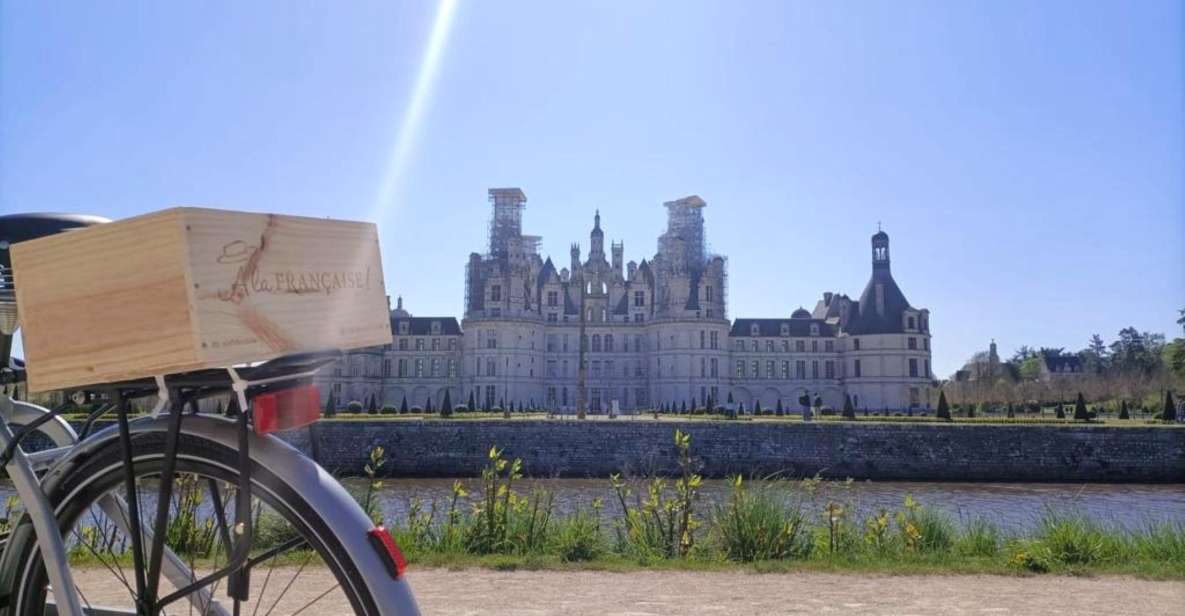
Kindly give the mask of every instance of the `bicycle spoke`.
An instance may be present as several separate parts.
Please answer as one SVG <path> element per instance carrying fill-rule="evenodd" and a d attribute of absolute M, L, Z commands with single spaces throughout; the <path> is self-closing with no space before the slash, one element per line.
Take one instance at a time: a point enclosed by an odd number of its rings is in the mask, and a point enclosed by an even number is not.
<path fill-rule="evenodd" d="M 316 553 L 310 549 L 309 553 L 306 557 L 297 571 L 289 581 L 264 616 L 271 616 L 272 612 L 276 609 L 280 601 L 285 595 L 299 577 L 314 555 Z"/>
<path fill-rule="evenodd" d="M 295 616 L 301 613 L 319 601 L 341 585 L 336 583 L 335 585 L 326 590 L 311 601 L 292 613 L 291 616 Z"/>

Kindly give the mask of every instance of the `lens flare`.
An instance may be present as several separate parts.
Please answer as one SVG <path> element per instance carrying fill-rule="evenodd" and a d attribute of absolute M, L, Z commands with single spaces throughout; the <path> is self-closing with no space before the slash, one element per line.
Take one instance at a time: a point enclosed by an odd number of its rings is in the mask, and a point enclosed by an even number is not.
<path fill-rule="evenodd" d="M 398 192 L 407 162 L 416 142 L 425 108 L 430 101 L 455 12 L 456 0 L 442 0 L 438 6 L 433 25 L 412 91 L 395 139 L 375 200 L 367 220 L 379 221 Z"/>

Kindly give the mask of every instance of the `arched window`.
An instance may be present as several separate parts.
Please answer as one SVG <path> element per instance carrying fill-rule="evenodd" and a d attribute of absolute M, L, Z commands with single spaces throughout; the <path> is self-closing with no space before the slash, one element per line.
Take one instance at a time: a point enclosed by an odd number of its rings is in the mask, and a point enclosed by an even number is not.
<path fill-rule="evenodd" d="M 614 343 L 612 334 L 606 334 L 604 338 L 604 348 L 606 352 L 614 352 Z"/>
<path fill-rule="evenodd" d="M 598 352 L 602 350 L 602 345 L 601 336 L 598 334 L 594 334 L 592 337 L 592 352 Z"/>

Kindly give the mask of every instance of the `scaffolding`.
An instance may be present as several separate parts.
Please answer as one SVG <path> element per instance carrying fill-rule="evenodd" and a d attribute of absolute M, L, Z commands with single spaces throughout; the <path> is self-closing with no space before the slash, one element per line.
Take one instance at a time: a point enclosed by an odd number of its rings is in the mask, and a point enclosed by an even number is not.
<path fill-rule="evenodd" d="M 492 188 L 488 190 L 488 199 L 493 205 L 493 212 L 488 226 L 489 236 L 489 256 L 504 258 L 510 254 L 512 246 L 522 239 L 522 212 L 525 207 L 526 197 L 522 190 L 518 188 Z"/>
<path fill-rule="evenodd" d="M 668 210 L 668 229 L 659 237 L 658 252 L 666 256 L 678 269 L 691 272 L 700 271 L 707 260 L 702 209 L 707 205 L 700 197 L 693 195 L 663 204 Z"/>

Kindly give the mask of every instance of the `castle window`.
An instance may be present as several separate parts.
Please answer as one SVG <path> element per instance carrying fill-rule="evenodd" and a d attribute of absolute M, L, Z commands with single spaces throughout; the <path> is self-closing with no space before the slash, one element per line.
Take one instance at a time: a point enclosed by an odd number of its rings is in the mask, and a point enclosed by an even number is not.
<path fill-rule="evenodd" d="M 423 359 L 416 358 L 415 363 L 415 376 L 418 378 L 422 378 L 424 375 L 424 363 Z"/>
<path fill-rule="evenodd" d="M 766 343 L 766 352 L 770 352 L 771 353 L 775 351 L 774 342 L 773 340 L 767 340 Z"/>
<path fill-rule="evenodd" d="M 859 359 L 855 359 L 853 365 L 853 376 L 857 378 L 862 376 L 861 367 L 861 362 Z"/>
<path fill-rule="evenodd" d="M 405 321 L 399 323 L 399 333 L 402 335 L 409 335 L 409 323 Z"/>
<path fill-rule="evenodd" d="M 486 376 L 496 376 L 496 360 L 493 358 L 487 358 L 486 367 Z"/>
<path fill-rule="evenodd" d="M 448 351 L 457 351 L 457 338 L 450 338 L 448 342 Z"/>
<path fill-rule="evenodd" d="M 699 360 L 700 368 L 700 378 L 706 378 L 707 376 L 706 358 L 700 356 Z"/>
<path fill-rule="evenodd" d="M 439 335 L 441 332 L 441 326 L 439 321 L 432 321 L 431 326 L 431 331 L 432 335 Z"/>
<path fill-rule="evenodd" d="M 634 317 L 634 321 L 640 323 L 644 321 L 645 317 L 644 313 L 635 313 Z"/>
<path fill-rule="evenodd" d="M 398 351 L 408 351 L 408 339 L 402 337 L 398 342 Z"/>
<path fill-rule="evenodd" d="M 640 307 L 645 306 L 645 291 L 635 291 L 634 296 L 634 307 Z"/>
<path fill-rule="evenodd" d="M 490 292 L 490 302 L 501 302 L 501 285 L 492 285 Z"/>
<path fill-rule="evenodd" d="M 912 330 L 915 329 L 915 319 L 912 315 L 907 318 L 907 325 L 908 329 Z"/>
<path fill-rule="evenodd" d="M 759 324 L 753 323 L 750 328 L 750 335 L 755 337 L 759 335 L 760 331 L 759 328 Z"/>
<path fill-rule="evenodd" d="M 784 323 L 782 323 L 780 329 L 780 335 L 784 337 L 789 335 L 789 328 L 788 324 Z"/>
<path fill-rule="evenodd" d="M 782 343 L 781 348 L 782 352 L 789 352 L 789 340 L 783 340 Z"/>
<path fill-rule="evenodd" d="M 558 318 L 557 313 L 551 312 L 547 314 L 547 321 L 553 323 L 557 322 Z"/>
<path fill-rule="evenodd" d="M 408 375 L 407 364 L 407 359 L 399 359 L 397 366 L 398 371 L 397 374 L 398 377 L 403 378 Z"/>
<path fill-rule="evenodd" d="M 736 365 L 736 378 L 745 378 L 745 364 L 744 360 L 737 360 Z"/>
<path fill-rule="evenodd" d="M 434 337 L 431 341 L 431 350 L 435 352 L 440 350 L 440 339 Z"/>
<path fill-rule="evenodd" d="M 930 350 L 929 339 L 927 338 L 923 338 L 923 349 L 927 351 L 929 351 Z"/>
<path fill-rule="evenodd" d="M 795 350 L 798 352 L 805 352 L 805 341 L 801 340 L 797 340 L 795 343 Z"/>
<path fill-rule="evenodd" d="M 909 358 L 909 376 L 914 378 L 918 377 L 918 364 L 916 358 Z"/>
<path fill-rule="evenodd" d="M 600 352 L 602 349 L 602 342 L 600 334 L 594 334 L 592 337 L 592 345 L 591 350 L 594 352 Z"/>
<path fill-rule="evenodd" d="M 815 360 L 811 362 L 811 379 L 819 379 L 819 361 Z"/>
<path fill-rule="evenodd" d="M 907 340 L 907 345 L 909 350 L 917 350 L 917 341 L 916 337 L 909 337 Z"/>
<path fill-rule="evenodd" d="M 752 367 L 752 378 L 760 378 L 760 366 L 759 361 L 755 360 L 751 361 Z"/>
<path fill-rule="evenodd" d="M 803 360 L 798 360 L 795 364 L 795 377 L 800 380 L 804 380 L 806 377 L 806 362 Z"/>
<path fill-rule="evenodd" d="M 860 346 L 860 339 L 858 338 L 854 338 L 852 339 L 853 345 L 853 349 L 858 351 L 861 347 Z"/>
<path fill-rule="evenodd" d="M 606 334 L 604 339 L 605 351 L 608 352 L 614 352 L 614 342 L 612 334 Z"/>
<path fill-rule="evenodd" d="M 834 340 L 826 340 L 824 344 L 824 348 L 825 352 L 834 352 Z"/>
<path fill-rule="evenodd" d="M 790 380 L 790 362 L 787 360 L 783 360 L 781 363 L 781 376 L 783 380 Z"/>
<path fill-rule="evenodd" d="M 383 377 L 391 377 L 391 359 L 383 359 Z"/>
<path fill-rule="evenodd" d="M 439 368 L 440 368 L 439 359 L 433 358 L 431 361 L 431 376 L 436 377 L 440 375 Z"/>
<path fill-rule="evenodd" d="M 819 351 L 819 347 L 818 342 L 817 340 L 812 340 L 811 343 L 811 351 L 813 352 L 817 352 Z"/>
<path fill-rule="evenodd" d="M 708 285 L 705 290 L 705 297 L 706 301 L 710 303 L 714 300 L 713 287 Z"/>
<path fill-rule="evenodd" d="M 776 375 L 775 370 L 775 362 L 769 359 L 766 363 L 766 374 L 767 378 L 773 379 Z"/>
<path fill-rule="evenodd" d="M 415 340 L 415 351 L 425 351 L 425 342 L 423 338 L 417 337 Z"/>
<path fill-rule="evenodd" d="M 756 340 L 752 340 L 751 343 L 751 351 L 754 352 L 758 351 L 758 341 Z"/>
<path fill-rule="evenodd" d="M 489 312 L 489 316 L 494 317 L 499 317 L 501 316 L 501 312 L 500 308 L 491 308 Z"/>
<path fill-rule="evenodd" d="M 930 364 L 929 360 L 925 360 L 923 361 L 924 367 L 924 377 L 929 378 L 930 374 Z"/>
<path fill-rule="evenodd" d="M 810 327 L 810 335 L 813 336 L 818 336 L 819 334 L 819 328 L 818 324 L 814 323 L 812 323 Z"/>
<path fill-rule="evenodd" d="M 830 360 L 826 360 L 824 365 L 825 373 L 825 378 L 830 379 L 835 379 L 835 368 L 834 361 Z"/>
<path fill-rule="evenodd" d="M 718 349 L 718 332 L 712 331 L 710 334 L 710 349 Z"/>
<path fill-rule="evenodd" d="M 451 378 L 455 378 L 457 375 L 457 363 L 455 359 L 448 359 L 448 376 Z"/>
<path fill-rule="evenodd" d="M 552 307 L 558 306 L 558 291 L 549 291 L 547 295 L 547 306 Z"/>
<path fill-rule="evenodd" d="M 714 378 L 718 377 L 718 358 L 711 358 L 709 362 L 710 370 L 710 377 Z"/>

